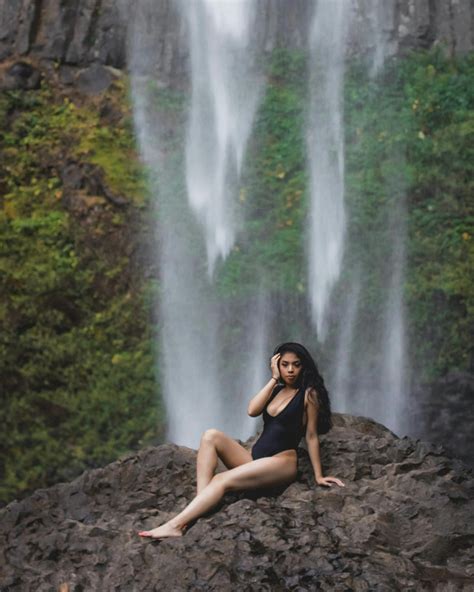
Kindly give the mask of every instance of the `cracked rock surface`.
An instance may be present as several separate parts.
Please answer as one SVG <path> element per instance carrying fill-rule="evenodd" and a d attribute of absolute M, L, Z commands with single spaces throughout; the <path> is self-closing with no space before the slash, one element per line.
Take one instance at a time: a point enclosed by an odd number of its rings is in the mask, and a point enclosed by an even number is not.
<path fill-rule="evenodd" d="M 320 440 L 325 473 L 343 478 L 346 488 L 315 486 L 307 453 L 299 450 L 299 479 L 283 491 L 227 495 L 217 509 L 196 522 L 183 537 L 156 542 L 139 538 L 136 531 L 162 523 L 193 498 L 195 490 L 195 450 L 169 444 L 143 450 L 100 469 L 88 471 L 72 482 L 37 491 L 30 497 L 10 504 L 0 512 L 0 591 L 37 592 L 56 590 L 81 591 L 177 591 L 189 590 L 288 591 L 318 590 L 343 591 L 474 591 L 474 480 L 472 472 L 461 462 L 444 456 L 442 447 L 396 436 L 382 426 L 366 418 L 335 414 L 335 428 Z"/>

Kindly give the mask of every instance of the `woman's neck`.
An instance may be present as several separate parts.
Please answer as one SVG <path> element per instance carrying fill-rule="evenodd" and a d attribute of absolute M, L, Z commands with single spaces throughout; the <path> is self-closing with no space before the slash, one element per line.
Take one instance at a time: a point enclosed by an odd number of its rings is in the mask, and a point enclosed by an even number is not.
<path fill-rule="evenodd" d="M 300 387 L 299 386 L 289 385 L 287 383 L 283 382 L 284 387 L 280 390 L 285 391 L 295 391 L 299 390 Z"/>

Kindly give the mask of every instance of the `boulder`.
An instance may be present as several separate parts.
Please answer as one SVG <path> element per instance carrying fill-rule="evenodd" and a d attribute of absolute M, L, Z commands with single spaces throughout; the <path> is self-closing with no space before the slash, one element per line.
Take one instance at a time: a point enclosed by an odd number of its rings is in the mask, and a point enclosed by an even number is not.
<path fill-rule="evenodd" d="M 474 468 L 474 441 L 472 437 L 472 432 L 474 424 L 474 374 L 464 371 L 451 371 L 447 374 L 428 384 L 419 385 L 415 390 L 412 397 L 414 402 L 412 413 L 412 427 L 417 430 L 417 435 L 433 442 L 442 444 L 451 455 L 456 456 Z"/>
<path fill-rule="evenodd" d="M 76 214 L 86 213 L 89 208 L 105 201 L 116 207 L 121 208 L 126 207 L 128 203 L 127 199 L 121 195 L 115 193 L 110 189 L 105 181 L 103 172 L 99 166 L 88 163 L 82 163 L 72 160 L 68 160 L 60 169 L 60 176 L 63 184 L 64 190 L 62 202 L 66 209 Z"/>
<path fill-rule="evenodd" d="M 347 487 L 316 487 L 306 451 L 300 448 L 298 480 L 282 491 L 257 491 L 227 495 L 217 508 L 194 523 L 183 537 L 158 541 L 138 538 L 136 531 L 162 523 L 191 500 L 195 492 L 195 450 L 167 444 L 129 455 L 101 469 L 88 471 L 72 482 L 37 491 L 30 497 L 12 503 L 0 512 L 1 590 L 28 592 L 96 590 L 153 591 L 213 590 L 280 591 L 292 590 L 357 591 L 468 591 L 474 588 L 474 477 L 462 462 L 444 456 L 442 447 L 397 436 L 371 420 L 336 414 L 334 430 L 320 439 L 325 472 L 343 479 Z"/>
<path fill-rule="evenodd" d="M 112 83 L 114 78 L 108 68 L 99 64 L 93 64 L 93 65 L 80 71 L 77 76 L 77 89 L 81 92 L 88 95 L 94 95 L 99 94 L 107 90 Z"/>
<path fill-rule="evenodd" d="M 41 87 L 41 74 L 37 67 L 26 61 L 21 60 L 0 68 L 0 91 L 11 90 L 35 90 Z"/>

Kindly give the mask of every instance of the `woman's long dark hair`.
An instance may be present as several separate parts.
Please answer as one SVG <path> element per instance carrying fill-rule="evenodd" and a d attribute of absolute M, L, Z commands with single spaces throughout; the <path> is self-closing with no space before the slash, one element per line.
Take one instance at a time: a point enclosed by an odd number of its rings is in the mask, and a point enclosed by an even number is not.
<path fill-rule="evenodd" d="M 273 355 L 278 353 L 282 355 L 287 352 L 292 352 L 302 361 L 302 371 L 298 381 L 298 386 L 306 390 L 309 386 L 316 390 L 319 407 L 318 411 L 317 428 L 318 434 L 325 434 L 331 429 L 332 425 L 329 395 L 324 383 L 324 379 L 320 374 L 316 364 L 310 353 L 303 345 L 293 342 L 288 342 L 278 345 L 274 350 Z"/>

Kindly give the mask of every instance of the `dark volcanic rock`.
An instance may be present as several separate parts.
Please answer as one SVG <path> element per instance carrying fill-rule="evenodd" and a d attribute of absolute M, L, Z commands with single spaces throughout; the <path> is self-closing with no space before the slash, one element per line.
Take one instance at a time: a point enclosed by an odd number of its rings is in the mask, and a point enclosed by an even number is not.
<path fill-rule="evenodd" d="M 90 67 L 83 70 L 77 75 L 77 84 L 78 90 L 86 94 L 93 95 L 98 94 L 108 89 L 113 81 L 113 77 L 106 67 L 98 64 L 95 64 Z"/>
<path fill-rule="evenodd" d="M 347 487 L 326 489 L 314 485 L 306 452 L 299 451 L 300 478 L 284 491 L 227 495 L 218 509 L 195 523 L 182 538 L 154 542 L 138 538 L 136 531 L 163 522 L 193 497 L 195 486 L 195 451 L 167 444 L 130 455 L 102 469 L 87 472 L 73 482 L 38 491 L 27 499 L 9 504 L 0 514 L 1 590 L 41 592 L 59 589 L 65 583 L 70 591 L 247 590 L 414 591 L 474 590 L 474 478 L 461 462 L 444 458 L 441 448 L 406 438 L 400 439 L 374 421 L 342 415 L 336 417 L 336 427 L 322 439 L 323 462 L 327 473 L 344 478 Z"/>
<path fill-rule="evenodd" d="M 41 84 L 41 73 L 36 67 L 28 62 L 22 61 L 18 61 L 7 67 L 0 68 L 0 90 L 34 90 L 39 88 Z"/>
<path fill-rule="evenodd" d="M 120 10 L 120 3 L 110 0 L 64 0 L 60 2 L 56 0 L 10 0 L 0 3 L 0 60 L 10 55 L 30 53 L 43 58 L 60 62 L 79 64 L 84 64 L 96 61 L 121 67 L 125 65 L 126 31 L 126 20 Z"/>
<path fill-rule="evenodd" d="M 87 163 L 81 163 L 74 161 L 68 161 L 61 167 L 60 172 L 61 179 L 64 187 L 63 205 L 70 211 L 76 214 L 86 214 L 89 209 L 97 205 L 99 200 L 105 199 L 115 206 L 121 208 L 129 204 L 125 197 L 114 193 L 109 189 L 104 179 L 103 172 L 98 166 Z"/>
<path fill-rule="evenodd" d="M 161 81 L 180 78 L 186 70 L 188 55 L 187 43 L 182 22 L 178 15 L 178 0 L 142 0 L 138 2 L 126 0 L 17 0 L 0 1 L 0 60 L 17 55 L 28 55 L 62 64 L 81 66 L 97 63 L 125 68 L 128 43 L 133 45 L 139 36 L 142 44 L 153 43 L 155 48 L 153 69 L 143 64 L 145 71 L 153 70 Z M 413 49 L 442 45 L 451 54 L 465 54 L 473 49 L 474 5 L 471 0 L 382 0 L 374 3 L 363 0 L 352 0 L 348 45 L 350 53 L 365 54 L 373 51 L 374 39 L 372 32 L 375 27 L 390 57 Z M 277 47 L 303 49 L 307 47 L 313 8 L 315 4 L 313 0 L 258 0 L 257 5 L 257 17 L 253 30 L 253 43 L 258 51 L 270 51 Z M 143 21 L 136 36 L 130 35 L 129 25 L 136 20 Z"/>
<path fill-rule="evenodd" d="M 413 394 L 415 406 L 413 410 L 413 429 L 417 429 L 417 434 L 431 441 L 442 444 L 450 454 L 459 458 L 474 468 L 474 441 L 472 434 L 474 423 L 474 375 L 468 372 L 452 371 L 430 384 L 422 385 L 417 388 Z"/>

